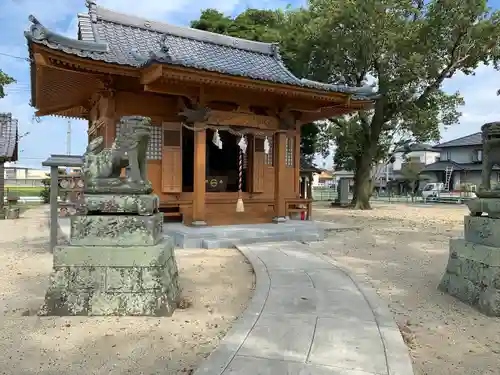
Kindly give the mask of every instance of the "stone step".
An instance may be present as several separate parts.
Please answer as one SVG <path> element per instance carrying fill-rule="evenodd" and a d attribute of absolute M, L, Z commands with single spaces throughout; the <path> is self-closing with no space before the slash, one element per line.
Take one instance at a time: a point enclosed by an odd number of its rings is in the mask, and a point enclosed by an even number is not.
<path fill-rule="evenodd" d="M 214 239 L 210 239 L 202 240 L 201 247 L 205 249 L 222 248 L 230 248 L 239 245 L 244 245 L 271 242 L 284 242 L 289 241 L 310 242 L 319 241 L 323 240 L 322 236 L 318 233 L 297 233 L 293 234 L 284 234 L 265 236 L 250 238 L 236 238 Z"/>
<path fill-rule="evenodd" d="M 260 224 L 206 227 L 198 228 L 187 227 L 181 224 L 170 224 L 164 225 L 163 234 L 171 237 L 177 248 L 206 248 L 231 247 L 238 244 L 249 244 L 263 242 L 292 241 L 301 241 L 306 242 L 323 240 L 325 236 L 325 230 L 328 226 L 323 223 L 318 224 L 308 221 L 291 221 L 281 224 Z"/>

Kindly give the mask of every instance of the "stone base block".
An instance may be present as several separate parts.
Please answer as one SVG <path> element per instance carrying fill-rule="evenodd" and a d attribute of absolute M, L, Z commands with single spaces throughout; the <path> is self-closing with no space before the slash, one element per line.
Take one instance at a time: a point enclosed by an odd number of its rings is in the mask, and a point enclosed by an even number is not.
<path fill-rule="evenodd" d="M 461 239 L 454 239 L 450 241 L 450 255 L 446 269 L 438 288 L 442 291 L 447 293 L 455 297 L 463 302 L 475 307 L 481 312 L 489 316 L 500 316 L 500 248 L 477 244 Z"/>
<path fill-rule="evenodd" d="M 500 219 L 497 219 L 485 216 L 465 216 L 464 223 L 464 236 L 466 241 L 487 246 L 496 247 L 500 247 Z"/>
<path fill-rule="evenodd" d="M 489 217 L 494 218 L 500 218 L 500 198 L 495 198 L 477 198 L 466 201 L 466 203 L 470 211 L 472 216 L 479 216 L 483 213 L 487 213 Z"/>
<path fill-rule="evenodd" d="M 178 278 L 178 270 L 171 240 L 165 240 L 154 246 L 114 247 L 70 246 L 59 246 L 54 249 L 54 265 L 44 303 L 39 315 L 72 316 L 78 315 L 101 316 L 118 315 L 171 316 L 180 298 L 180 288 Z"/>
<path fill-rule="evenodd" d="M 154 194 L 140 195 L 128 195 L 106 194 L 86 194 L 84 197 L 83 215 L 94 212 L 105 213 L 126 213 L 142 215 L 151 215 L 158 212 L 160 201 L 158 196 Z"/>
<path fill-rule="evenodd" d="M 70 244 L 75 245 L 98 246 L 128 246 L 155 245 L 162 239 L 163 217 L 163 213 L 157 213 L 150 216 L 124 215 L 108 215 L 72 216 L 71 223 Z"/>
<path fill-rule="evenodd" d="M 5 219 L 19 219 L 20 217 L 20 209 L 18 208 L 6 208 L 5 211 Z"/>

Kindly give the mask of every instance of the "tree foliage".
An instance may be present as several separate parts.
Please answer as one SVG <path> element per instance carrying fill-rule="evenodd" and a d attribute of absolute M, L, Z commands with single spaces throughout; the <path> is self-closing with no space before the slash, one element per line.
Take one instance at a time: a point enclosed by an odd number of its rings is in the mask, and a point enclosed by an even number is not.
<path fill-rule="evenodd" d="M 458 72 L 470 74 L 482 63 L 496 63 L 499 57 L 500 13 L 489 11 L 485 0 L 456 1 L 424 0 L 310 0 L 308 10 L 300 9 L 295 12 L 310 12 L 311 21 L 303 28 L 309 49 L 309 77 L 317 80 L 361 86 L 372 80 L 376 83 L 380 97 L 376 101 L 373 111 L 352 116 L 348 120 L 332 122 L 330 132 L 337 145 L 335 160 L 342 168 L 353 167 L 356 181 L 355 201 L 357 208 L 369 208 L 369 185 L 371 166 L 380 156 L 388 151 L 386 145 L 395 134 L 402 134 L 417 141 L 439 140 L 439 128 L 457 123 L 460 114 L 457 108 L 464 102 L 459 93 L 448 94 L 442 90 L 442 83 Z"/>
<path fill-rule="evenodd" d="M 420 173 L 424 169 L 424 164 L 419 161 L 412 160 L 410 159 L 406 159 L 402 166 L 401 172 L 405 182 L 408 185 L 410 193 L 413 201 L 415 193 L 418 190 L 420 182 Z"/>
<path fill-rule="evenodd" d="M 270 43 L 278 43 L 284 63 L 297 77 L 304 77 L 307 73 L 307 56 L 304 52 L 305 40 L 300 30 L 295 27 L 303 25 L 307 21 L 309 13 L 305 12 L 297 13 L 280 10 L 268 10 L 248 9 L 233 19 L 214 9 L 205 9 L 199 19 L 191 21 L 191 27 L 198 29 L 245 39 Z M 315 153 L 325 148 L 325 141 L 319 146 L 320 129 L 314 124 L 306 124 L 301 129 L 301 153 L 305 161 L 312 164 Z"/>
<path fill-rule="evenodd" d="M 425 142 L 439 140 L 440 128 L 455 124 L 460 116 L 459 108 L 464 102 L 459 93 L 447 93 L 441 88 L 444 82 L 459 72 L 469 75 L 481 64 L 497 64 L 500 56 L 500 13 L 489 9 L 485 0 L 450 1 L 434 0 L 309 0 L 307 8 L 273 11 L 249 9 L 233 19 L 213 10 L 206 10 L 199 19 L 192 23 L 192 27 L 249 39 L 280 43 L 285 64 L 297 76 L 324 82 L 361 86 L 373 81 L 379 94 L 373 109 L 340 119 L 334 119 L 315 127 L 314 151 L 327 151 L 330 140 L 336 144 L 335 161 L 338 167 L 355 170 L 355 203 L 358 208 L 369 208 L 371 170 L 373 163 L 388 158 L 393 140 Z"/>
<path fill-rule="evenodd" d="M 4 97 L 5 97 L 4 85 L 5 86 L 16 82 L 15 81 L 12 77 L 9 76 L 0 69 L 0 99 Z"/>

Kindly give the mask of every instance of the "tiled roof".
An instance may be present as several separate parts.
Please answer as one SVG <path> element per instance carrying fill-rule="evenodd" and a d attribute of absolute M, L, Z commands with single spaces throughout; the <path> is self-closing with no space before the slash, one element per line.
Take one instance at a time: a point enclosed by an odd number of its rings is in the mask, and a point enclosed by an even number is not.
<path fill-rule="evenodd" d="M 477 132 L 477 133 L 472 134 L 462 137 L 446 142 L 434 146 L 434 148 L 440 148 L 457 147 L 478 146 L 482 145 L 482 136 L 481 132 Z"/>
<path fill-rule="evenodd" d="M 425 166 L 423 170 L 419 173 L 430 172 L 434 172 L 445 171 L 447 167 L 452 167 L 456 171 L 482 171 L 482 163 L 458 163 L 451 161 L 439 161 Z M 500 169 L 496 165 L 493 169 L 495 170 Z"/>
<path fill-rule="evenodd" d="M 420 151 L 435 152 L 440 152 L 435 147 L 428 144 L 420 143 L 414 143 L 408 145 L 402 146 L 398 148 L 393 152 L 397 153 L 401 153 L 399 152 L 405 153 L 416 152 Z"/>
<path fill-rule="evenodd" d="M 18 119 L 13 119 L 11 113 L 0 113 L 0 162 L 11 161 L 17 161 L 17 153 L 18 131 Z"/>
<path fill-rule="evenodd" d="M 156 62 L 244 77 L 330 92 L 343 92 L 351 95 L 354 100 L 371 100 L 377 98 L 371 87 L 350 87 L 343 85 L 333 85 L 297 78 L 283 65 L 277 44 L 256 42 L 189 28 L 170 25 L 116 12 L 97 6 L 94 0 L 87 0 L 89 14 L 78 14 L 78 40 L 68 38 L 52 32 L 44 27 L 35 17 L 29 16 L 33 26 L 24 34 L 29 41 L 84 58 L 138 68 Z"/>

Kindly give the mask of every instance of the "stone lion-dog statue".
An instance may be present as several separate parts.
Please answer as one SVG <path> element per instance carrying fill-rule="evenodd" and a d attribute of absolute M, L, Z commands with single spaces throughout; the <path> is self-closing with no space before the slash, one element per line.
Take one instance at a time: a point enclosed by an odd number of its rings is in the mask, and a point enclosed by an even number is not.
<path fill-rule="evenodd" d="M 151 119 L 146 117 L 138 116 L 127 116 L 120 119 L 120 131 L 109 149 L 104 148 L 104 136 L 98 136 L 90 142 L 83 157 L 83 165 L 82 170 L 85 184 L 84 193 L 148 194 L 152 192 L 152 184 L 147 180 L 146 153 L 150 137 Z M 126 178 L 121 176 L 122 168 L 127 168 Z"/>
<path fill-rule="evenodd" d="M 482 163 L 481 186 L 476 196 L 486 198 L 495 197 L 500 197 L 500 188 L 491 189 L 491 174 L 494 165 L 500 165 L 500 122 L 485 123 L 481 128 L 483 148 L 482 157 Z"/>

